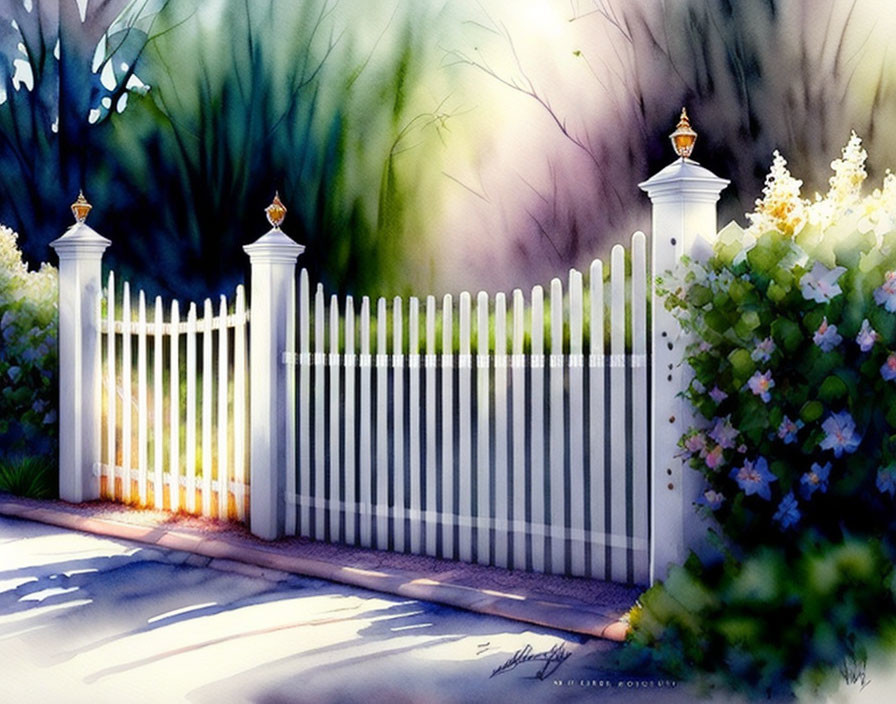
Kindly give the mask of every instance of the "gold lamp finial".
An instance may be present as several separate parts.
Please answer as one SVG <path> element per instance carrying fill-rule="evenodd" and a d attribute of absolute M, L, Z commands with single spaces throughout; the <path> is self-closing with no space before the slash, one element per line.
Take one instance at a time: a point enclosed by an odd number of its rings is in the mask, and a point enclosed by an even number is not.
<path fill-rule="evenodd" d="M 697 136 L 697 134 L 691 127 L 685 108 L 682 108 L 680 119 L 675 130 L 670 136 L 675 151 L 677 155 L 683 158 L 687 158 L 691 155 Z"/>
<path fill-rule="evenodd" d="M 82 190 L 79 190 L 79 195 L 75 202 L 71 205 L 71 209 L 77 223 L 84 223 L 89 212 L 92 208 L 92 206 L 85 198 Z"/>
<path fill-rule="evenodd" d="M 264 209 L 268 220 L 274 229 L 280 229 L 280 226 L 285 217 L 287 210 L 279 198 L 279 192 L 275 190 L 275 195 L 271 204 Z"/>

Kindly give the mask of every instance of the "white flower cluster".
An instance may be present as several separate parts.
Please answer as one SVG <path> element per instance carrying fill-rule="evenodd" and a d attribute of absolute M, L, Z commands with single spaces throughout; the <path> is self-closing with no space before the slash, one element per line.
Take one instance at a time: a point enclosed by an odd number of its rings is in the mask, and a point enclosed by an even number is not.
<path fill-rule="evenodd" d="M 54 310 L 57 304 L 57 269 L 47 263 L 43 263 L 38 271 L 29 271 L 17 246 L 18 235 L 8 227 L 0 225 L 0 305 L 6 306 L 12 303 L 21 303 L 25 308 L 47 311 Z"/>
<path fill-rule="evenodd" d="M 776 149 L 773 156 L 773 162 L 769 173 L 766 178 L 763 198 L 757 200 L 755 211 L 746 215 L 751 224 L 746 231 L 749 235 L 756 237 L 769 230 L 777 230 L 792 237 L 805 225 L 807 204 L 800 196 L 801 180 L 793 178 L 786 166 L 787 162 Z"/>
<path fill-rule="evenodd" d="M 750 224 L 743 234 L 752 239 L 772 229 L 791 237 L 797 236 L 808 226 L 820 236 L 837 236 L 830 230 L 837 230 L 836 224 L 851 215 L 859 220 L 856 228 L 861 233 L 874 232 L 880 244 L 885 234 L 896 230 L 896 176 L 888 171 L 881 187 L 868 196 L 862 197 L 862 187 L 867 177 L 865 166 L 867 155 L 860 138 L 853 131 L 839 158 L 831 162 L 833 173 L 829 180 L 829 190 L 824 196 L 816 194 L 814 200 L 802 199 L 800 191 L 803 182 L 793 177 L 787 168 L 787 161 L 775 150 L 772 165 L 766 180 L 762 198 L 756 201 L 755 212 L 746 214 Z"/>

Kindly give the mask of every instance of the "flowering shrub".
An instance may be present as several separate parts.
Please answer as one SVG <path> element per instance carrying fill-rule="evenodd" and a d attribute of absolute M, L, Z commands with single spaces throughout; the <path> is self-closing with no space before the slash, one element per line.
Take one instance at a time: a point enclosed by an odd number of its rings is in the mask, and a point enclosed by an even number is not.
<path fill-rule="evenodd" d="M 662 586 L 646 593 L 636 619 L 635 640 L 655 646 L 672 660 L 690 657 L 692 665 L 772 690 L 799 679 L 817 684 L 826 670 L 842 666 L 895 620 L 893 561 L 896 556 L 896 242 L 896 176 L 888 173 L 879 189 L 863 197 L 866 154 L 854 133 L 833 167 L 828 194 L 806 200 L 778 152 L 747 229 L 731 224 L 722 231 L 707 262 L 685 260 L 675 279 L 664 281 L 666 305 L 695 340 L 685 354 L 694 375 L 685 395 L 696 411 L 697 422 L 680 440 L 681 453 L 706 480 L 696 510 L 713 521 L 717 555 L 693 559 Z M 682 612 L 662 608 L 671 593 Z"/>
<path fill-rule="evenodd" d="M 5 227 L 0 226 L 0 351 L 0 452 L 4 455 L 41 455 L 54 458 L 57 451 L 58 424 L 57 419 L 57 271 L 45 263 L 37 272 L 29 271 L 17 246 L 17 234 Z"/>

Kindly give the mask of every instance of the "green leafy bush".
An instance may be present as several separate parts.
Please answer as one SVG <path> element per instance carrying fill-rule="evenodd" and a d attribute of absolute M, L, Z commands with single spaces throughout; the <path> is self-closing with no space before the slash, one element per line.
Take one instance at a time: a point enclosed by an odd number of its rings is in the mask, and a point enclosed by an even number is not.
<path fill-rule="evenodd" d="M 56 457 L 58 433 L 57 410 L 58 405 L 57 314 L 57 271 L 46 263 L 37 271 L 29 271 L 17 246 L 17 234 L 5 227 L 0 226 L 0 351 L 0 455 L 22 454 L 39 455 L 51 458 Z"/>
<path fill-rule="evenodd" d="M 866 154 L 855 134 L 834 163 L 829 193 L 812 201 L 800 198 L 800 182 L 791 176 L 777 153 L 763 193 L 746 231 L 733 224 L 722 231 L 707 262 L 685 261 L 675 280 L 666 281 L 666 303 L 695 341 L 685 355 L 694 375 L 685 395 L 695 409 L 697 422 L 680 440 L 681 450 L 706 483 L 696 502 L 698 511 L 713 522 L 712 545 L 645 595 L 635 619 L 634 643 L 655 648 L 658 659 L 679 672 L 695 667 L 738 685 L 749 684 L 765 691 L 788 691 L 797 681 L 816 688 L 847 661 L 858 659 L 896 620 L 893 561 L 896 556 L 896 254 L 896 177 L 888 173 L 881 189 L 862 197 Z"/>

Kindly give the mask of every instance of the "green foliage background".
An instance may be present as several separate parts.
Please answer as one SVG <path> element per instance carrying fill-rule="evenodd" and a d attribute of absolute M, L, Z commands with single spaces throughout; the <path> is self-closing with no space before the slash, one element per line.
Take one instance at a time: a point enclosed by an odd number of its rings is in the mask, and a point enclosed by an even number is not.
<path fill-rule="evenodd" d="M 382 41 L 354 35 L 335 3 L 270 0 L 202 2 L 198 0 L 88 3 L 83 23 L 74 0 L 36 4 L 30 13 L 17 3 L 2 9 L 21 31 L 12 33 L 7 21 L 0 50 L 7 100 L 0 105 L 0 218 L 23 233 L 23 249 L 31 262 L 47 259 L 46 244 L 61 234 L 68 206 L 81 186 L 94 206 L 89 224 L 113 241 L 107 263 L 125 277 L 144 285 L 149 292 L 192 298 L 226 292 L 243 279 L 247 260 L 241 248 L 268 229 L 262 212 L 277 189 L 289 210 L 284 230 L 308 247 L 301 263 L 330 290 L 373 294 L 400 291 L 410 281 L 404 256 L 408 236 L 420 232 L 421 198 L 431 214 L 439 205 L 428 184 L 439 159 L 434 143 L 447 118 L 433 95 L 421 96 L 419 80 L 431 52 L 418 30 L 419 17 L 397 9 L 386 25 L 399 40 Z M 12 83 L 14 60 L 29 62 L 33 87 Z"/>

